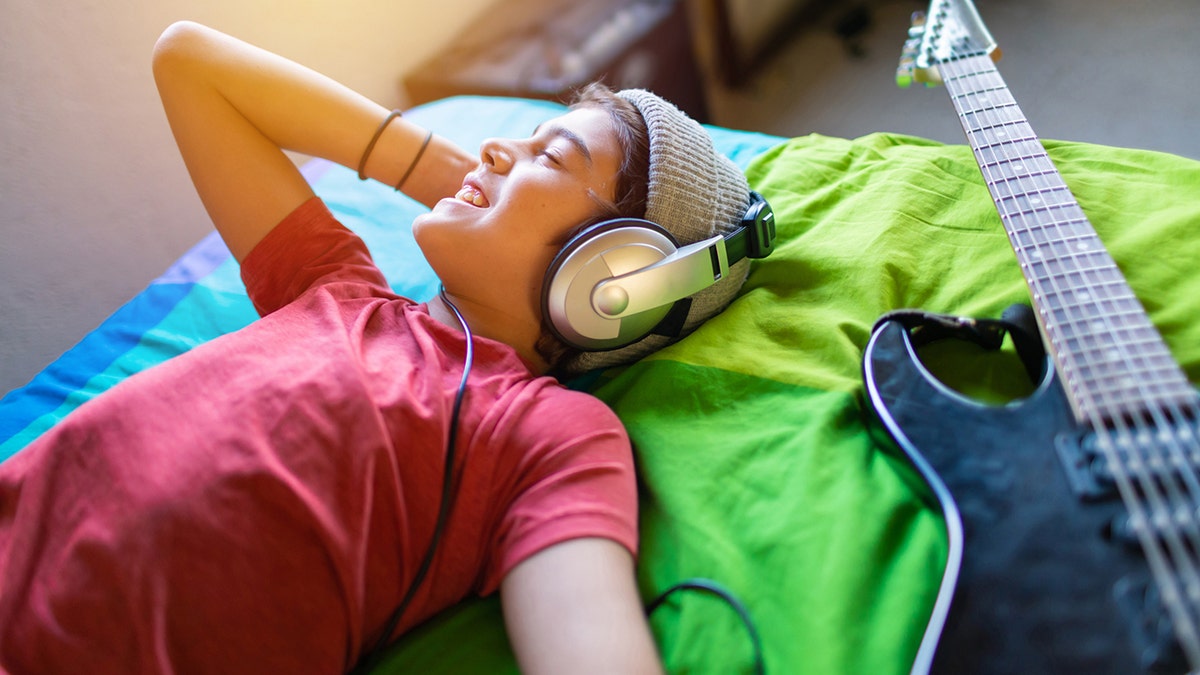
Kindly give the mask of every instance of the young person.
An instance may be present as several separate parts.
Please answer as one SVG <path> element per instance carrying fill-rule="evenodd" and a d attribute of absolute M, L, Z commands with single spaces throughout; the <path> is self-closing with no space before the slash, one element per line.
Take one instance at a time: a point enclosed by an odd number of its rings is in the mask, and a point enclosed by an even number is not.
<path fill-rule="evenodd" d="M 154 50 L 154 74 L 178 147 L 207 211 L 236 259 L 261 320 L 126 380 L 92 400 L 0 467 L 0 667 L 14 673 L 345 672 L 386 642 L 464 598 L 500 591 L 506 626 L 521 668 L 528 673 L 657 672 L 660 668 L 635 585 L 636 491 L 630 441 L 613 413 L 597 399 L 562 387 L 549 373 L 572 373 L 635 360 L 673 339 L 655 335 L 621 349 L 590 353 L 563 345 L 542 317 L 541 293 L 547 266 L 580 226 L 617 215 L 653 219 L 686 244 L 736 227 L 750 200 L 744 176 L 714 149 L 702 127 L 650 92 L 591 89 L 567 113 L 539 126 L 527 140 L 489 140 L 473 155 L 307 68 L 197 24 L 179 23 L 166 30 Z M 339 224 L 307 185 L 283 150 L 329 158 L 393 186 L 432 208 L 413 223 L 413 234 L 445 289 L 422 305 L 392 294 L 360 239 Z M 728 304 L 746 275 L 740 262 L 725 279 L 694 297 L 683 335 Z"/>

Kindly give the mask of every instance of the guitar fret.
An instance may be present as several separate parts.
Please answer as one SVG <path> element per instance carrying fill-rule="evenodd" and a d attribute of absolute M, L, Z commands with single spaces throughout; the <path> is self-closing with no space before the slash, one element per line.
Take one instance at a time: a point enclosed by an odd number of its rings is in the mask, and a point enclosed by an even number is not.
<path fill-rule="evenodd" d="M 973 71 L 966 71 L 955 74 L 949 68 L 943 75 L 943 80 L 948 86 L 959 81 L 988 75 L 992 72 L 983 68 Z"/>
<path fill-rule="evenodd" d="M 993 185 L 991 191 L 995 199 L 1005 201 L 1023 203 L 1031 210 L 1057 209 L 1062 210 L 1079 208 L 1070 191 L 1063 186 L 1053 186 L 1044 188 L 1024 189 L 1017 191 L 1011 189 L 1015 186 L 1004 182 Z M 1072 215 L 1070 219 L 1078 219 L 1079 215 Z"/>
<path fill-rule="evenodd" d="M 1031 185 L 1025 185 L 1025 180 L 1013 179 L 1004 179 L 988 182 L 988 187 L 994 196 L 1007 198 L 1018 197 L 1023 197 L 1044 199 L 1050 196 L 1056 199 L 1056 204 L 1067 205 L 1075 205 L 1076 201 L 1069 189 L 1063 184 L 1054 184 L 1038 187 Z"/>
<path fill-rule="evenodd" d="M 971 130 L 978 131 L 1008 124 L 1028 124 L 1017 104 L 1013 103 L 979 107 L 963 111 L 963 116 L 966 121 L 971 123 L 966 125 Z"/>
<path fill-rule="evenodd" d="M 1108 316 L 1119 319 L 1126 325 L 1131 324 L 1121 318 L 1126 315 L 1137 316 L 1145 312 L 1136 297 L 1127 291 L 1127 286 L 1121 279 L 1104 280 L 1088 279 L 1084 274 L 1072 273 L 1041 276 L 1032 278 L 1031 289 L 1037 300 L 1044 301 L 1051 317 L 1061 324 L 1077 323 L 1096 329 L 1104 328 L 1096 322 Z M 1088 293 L 1082 301 L 1071 302 L 1080 297 L 1080 293 L 1072 290 L 1058 291 L 1057 286 L 1073 283 L 1088 286 Z M 1062 316 L 1069 311 L 1071 316 Z"/>
<path fill-rule="evenodd" d="M 1121 295 L 1109 297 L 1101 297 L 1096 291 L 1100 285 L 1092 283 L 1082 283 L 1075 288 L 1068 288 L 1054 294 L 1073 306 L 1076 310 L 1077 321 L 1088 321 L 1110 314 L 1112 319 L 1123 319 L 1125 311 L 1136 317 L 1142 315 L 1142 309 L 1136 297 L 1123 292 L 1127 287 L 1123 284 L 1113 286 L 1123 291 Z M 1136 303 L 1128 311 L 1117 306 L 1124 303 Z M 1094 308 L 1096 313 L 1090 314 L 1086 313 Z M 1078 286 L 1089 286 L 1083 289 Z M 1082 276 L 1073 274 L 1072 277 Z"/>
<path fill-rule="evenodd" d="M 1131 358 L 1154 353 L 1169 353 L 1164 349 L 1153 348 L 1158 336 L 1152 327 L 1128 325 L 1116 327 L 1107 324 L 1103 318 L 1092 317 L 1091 319 L 1077 320 L 1047 330 L 1047 338 L 1058 347 L 1078 351 L 1082 354 L 1088 350 L 1100 350 L 1107 354 L 1113 354 L 1115 349 Z M 1105 324 L 1100 328 L 1096 328 L 1095 324 Z M 1093 334 L 1097 330 L 1103 331 L 1099 334 Z"/>
<path fill-rule="evenodd" d="M 1160 372 L 1157 380 L 1140 372 L 1137 378 L 1127 374 L 1120 379 L 1106 378 L 1097 378 L 1093 381 L 1089 381 L 1086 387 L 1087 393 L 1080 394 L 1082 398 L 1087 399 L 1090 405 L 1099 410 L 1115 410 L 1125 415 L 1137 415 L 1148 405 L 1167 406 L 1191 405 L 1196 393 L 1192 389 L 1180 386 L 1173 374 L 1165 368 Z"/>
<path fill-rule="evenodd" d="M 1142 313 L 1143 309 L 1135 296 L 1124 292 L 1124 285 L 1118 282 L 1096 283 L 1087 284 L 1092 290 L 1083 301 L 1073 302 L 1079 295 L 1069 290 L 1064 292 L 1054 288 L 1054 281 L 1066 279 L 1064 276 L 1056 279 L 1037 279 L 1033 285 L 1033 293 L 1037 295 L 1039 300 L 1045 300 L 1046 308 L 1058 323 L 1064 325 L 1076 324 L 1094 329 L 1101 327 L 1096 322 L 1108 318 L 1119 321 L 1123 325 L 1133 325 L 1124 317 L 1129 316 L 1135 317 Z M 1117 291 L 1117 294 L 1106 295 L 1106 291 Z M 1070 316 L 1061 316 L 1069 311 Z"/>
<path fill-rule="evenodd" d="M 998 161 L 982 161 L 981 171 L 986 181 L 990 180 L 989 185 L 1003 183 L 1013 183 L 1022 184 L 1027 178 L 1031 183 L 1041 179 L 1043 187 L 1050 187 L 1065 186 L 1057 175 L 1057 170 L 1053 168 L 1048 159 L 1043 161 L 1041 157 L 1018 157 L 1008 158 Z"/>
<path fill-rule="evenodd" d="M 1032 129 L 1026 119 L 1020 114 L 1020 110 L 1014 103 L 1011 107 L 972 112 L 967 110 L 963 112 L 963 125 L 967 133 L 986 133 L 995 130 L 1001 130 L 996 134 L 997 138 L 1008 138 L 1008 133 L 1002 130 L 1007 127 L 1020 127 L 1028 133 L 1032 133 Z M 1004 117 L 1000 113 L 1012 113 L 1014 108 L 1017 113 L 1016 117 Z"/>
<path fill-rule="evenodd" d="M 1111 356 L 1119 353 L 1127 363 L 1133 363 L 1144 359 L 1148 362 L 1154 359 L 1156 355 L 1169 355 L 1165 348 L 1158 348 L 1157 332 L 1150 327 L 1132 327 L 1116 328 L 1106 327 L 1104 335 L 1095 335 L 1078 332 L 1075 328 L 1091 329 L 1087 326 L 1095 320 L 1083 322 L 1051 332 L 1054 340 L 1061 347 L 1078 351 L 1083 356 Z M 1086 357 L 1083 362 L 1090 361 Z"/>
<path fill-rule="evenodd" d="M 1171 356 L 1156 350 L 1157 340 L 1153 331 L 1148 331 L 1144 327 L 1113 329 L 1104 335 L 1074 334 L 1062 338 L 1061 343 L 1085 356 L 1090 354 L 1091 358 L 1082 359 L 1084 370 L 1109 367 L 1115 362 L 1121 363 L 1131 354 L 1137 354 L 1139 359 L 1144 359 L 1149 367 L 1161 367 L 1163 358 L 1171 363 Z M 1152 365 L 1155 360 L 1159 362 L 1157 366 Z"/>
<path fill-rule="evenodd" d="M 995 102 L 989 97 L 972 95 L 972 96 L 961 100 L 963 115 L 971 118 L 978 117 L 982 118 L 992 114 L 1006 122 L 1025 122 L 1026 120 L 1018 104 L 1014 101 L 1005 101 Z"/>
<path fill-rule="evenodd" d="M 1150 382 L 1156 371 L 1160 380 L 1166 373 L 1170 373 L 1174 364 L 1169 354 L 1138 355 L 1138 369 L 1131 371 L 1126 365 L 1130 355 L 1115 349 L 1098 347 L 1085 348 L 1080 353 L 1090 358 L 1081 360 L 1078 370 L 1081 376 L 1098 383 L 1092 386 L 1100 388 L 1104 379 L 1129 378 L 1131 382 Z"/>
<path fill-rule="evenodd" d="M 953 103 L 973 99 L 989 99 L 998 95 L 1002 101 L 1015 102 L 1009 90 L 1002 81 L 993 80 L 983 86 L 969 87 L 958 86 L 962 78 L 950 80 L 946 85 Z"/>
<path fill-rule="evenodd" d="M 999 95 L 1002 101 L 1009 105 L 1015 105 L 1015 100 L 1006 86 L 1000 84 L 995 86 L 974 88 L 967 90 L 960 89 L 957 91 L 951 91 L 951 98 L 953 102 L 959 102 L 971 100 L 989 100 L 994 96 Z M 953 89 L 954 87 L 948 85 L 948 89 Z"/>
<path fill-rule="evenodd" d="M 1168 357 L 1152 367 L 1146 366 L 1132 373 L 1126 368 L 1113 368 L 1106 372 L 1085 372 L 1084 368 L 1068 364 L 1061 367 L 1063 380 L 1082 405 L 1089 407 L 1095 412 L 1111 417 L 1117 414 L 1126 414 L 1138 412 L 1148 406 L 1181 405 L 1190 405 L 1196 400 L 1196 392 L 1188 383 L 1177 376 L 1177 367 L 1173 359 Z"/>
<path fill-rule="evenodd" d="M 1071 254 L 1071 247 L 1067 246 L 1073 242 L 1076 254 L 1083 251 L 1107 255 L 1097 236 L 1089 227 L 1090 223 L 1081 212 L 1077 216 L 1048 223 L 1025 223 L 1019 219 L 1009 219 L 1002 217 L 1010 235 L 1021 248 L 1029 249 L 1032 258 L 1054 259 Z M 1089 241 L 1088 247 L 1080 247 L 1084 239 Z M 1090 242 L 1096 242 L 1093 247 Z"/>
<path fill-rule="evenodd" d="M 1143 313 L 1143 309 L 1134 296 L 1127 296 L 1097 300 L 1078 305 L 1054 306 L 1053 298 L 1057 297 L 1056 294 L 1045 294 L 1049 310 L 1059 327 L 1068 330 L 1076 326 L 1089 330 L 1110 330 L 1103 320 L 1119 321 L 1126 327 L 1135 325 L 1128 318 L 1136 319 Z"/>
<path fill-rule="evenodd" d="M 1148 365 L 1134 374 L 1111 365 L 1106 368 L 1099 366 L 1090 366 L 1081 369 L 1079 376 L 1089 382 L 1087 387 L 1096 399 L 1113 399 L 1122 397 L 1143 398 L 1147 393 L 1176 396 L 1180 393 L 1172 370 L 1173 363 L 1168 359 L 1167 363 L 1159 362 L 1154 368 Z"/>
<path fill-rule="evenodd" d="M 1072 265 L 1066 269 L 1089 271 L 1115 264 L 1094 235 L 1080 230 L 1086 221 L 1079 218 L 1065 218 L 1050 224 L 1054 227 L 1027 227 L 1021 214 L 1006 214 L 1003 219 L 1006 230 L 1020 260 L 1030 265 L 1038 264 L 1057 268 L 1061 265 Z M 1051 217 L 1055 213 L 1045 212 L 1044 216 Z M 1087 265 L 1078 265 L 1083 260 Z"/>
<path fill-rule="evenodd" d="M 1048 287 L 1055 290 L 1054 296 L 1064 297 L 1068 293 L 1079 295 L 1075 288 L 1082 288 L 1088 290 L 1088 295 L 1101 300 L 1111 300 L 1122 297 L 1133 298 L 1133 294 L 1127 290 L 1127 284 L 1111 267 L 1106 258 L 1096 262 L 1077 257 L 1076 259 L 1060 259 L 1049 263 L 1039 260 L 1019 261 L 1023 270 L 1027 272 L 1031 284 L 1036 292 L 1042 288 Z"/>
<path fill-rule="evenodd" d="M 992 168 L 1008 170 L 1008 175 L 992 176 L 985 175 L 985 180 L 989 186 L 1002 183 L 1008 184 L 1015 183 L 1019 184 L 1025 181 L 1035 182 L 1040 178 L 1046 178 L 1052 180 L 1059 178 L 1059 173 L 1052 167 L 1029 171 L 1026 166 L 1017 160 L 996 163 Z M 1064 183 L 1058 182 L 1053 187 L 1065 187 Z M 1037 189 L 1051 188 L 1050 184 Z"/>
<path fill-rule="evenodd" d="M 1035 195 L 1023 194 L 1011 196 L 996 196 L 995 201 L 1000 205 L 1002 212 L 1002 217 L 1013 218 L 1041 214 L 1053 219 L 1057 222 L 1066 222 L 1072 220 L 1077 220 L 1078 206 L 1074 202 L 1062 203 L 1046 203 L 1044 199 Z M 1057 217 L 1067 212 L 1071 217 Z"/>
<path fill-rule="evenodd" d="M 993 151 L 1002 146 L 1002 144 L 975 148 L 975 153 L 982 169 L 994 168 L 1017 162 L 1031 162 L 1040 160 L 1050 161 L 1046 155 L 1044 149 L 1039 143 L 1033 151 L 1020 154 L 1008 154 L 1001 156 L 996 156 Z M 982 156 L 988 152 L 993 152 L 993 157 Z"/>
<path fill-rule="evenodd" d="M 1037 156 L 1044 151 L 1036 135 L 1032 134 L 1013 138 L 1007 137 L 1007 132 L 1003 132 L 998 135 L 1004 140 L 997 140 L 993 142 L 978 144 L 978 147 L 984 149 L 994 149 L 1006 147 L 1015 147 L 1021 144 L 1036 144 L 1037 150 L 1030 152 L 1026 152 L 1021 155 L 1017 155 L 1016 158 L 1026 157 L 1031 158 Z M 978 135 L 968 129 L 968 136 Z M 1014 155 L 1008 155 L 1010 159 Z"/>

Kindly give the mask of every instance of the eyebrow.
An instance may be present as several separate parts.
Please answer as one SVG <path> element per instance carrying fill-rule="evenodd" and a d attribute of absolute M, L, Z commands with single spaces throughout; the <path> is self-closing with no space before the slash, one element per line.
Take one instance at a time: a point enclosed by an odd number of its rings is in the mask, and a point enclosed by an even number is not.
<path fill-rule="evenodd" d="M 593 162 L 591 153 L 583 138 L 569 129 L 558 125 L 550 125 L 546 130 L 553 136 L 562 138 L 570 143 L 583 157 L 590 168 Z M 535 135 L 543 131 L 541 124 L 534 131 Z"/>

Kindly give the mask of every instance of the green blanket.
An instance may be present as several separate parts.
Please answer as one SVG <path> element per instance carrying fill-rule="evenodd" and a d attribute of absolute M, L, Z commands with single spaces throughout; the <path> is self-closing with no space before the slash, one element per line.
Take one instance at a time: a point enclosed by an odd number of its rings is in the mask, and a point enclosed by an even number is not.
<path fill-rule="evenodd" d="M 781 239 L 772 257 L 756 263 L 742 295 L 730 309 L 683 342 L 623 371 L 606 373 L 592 388 L 620 414 L 635 443 L 643 487 L 640 586 L 647 599 L 684 578 L 703 577 L 718 581 L 746 604 L 762 640 L 768 673 L 907 673 L 928 618 L 947 548 L 941 518 L 916 474 L 876 433 L 862 399 L 861 356 L 871 327 L 880 314 L 902 306 L 976 316 L 996 316 L 1028 293 L 969 148 L 879 133 L 853 141 L 815 136 L 794 139 L 759 156 L 747 170 L 752 185 L 769 199 L 777 213 Z M 1200 379 L 1200 234 L 1200 164 L 1170 155 L 1073 143 L 1046 142 L 1050 154 L 1193 381 Z M 751 641 L 734 612 L 711 595 L 676 595 L 652 616 L 652 625 L 670 673 L 750 673 Z M 513 672 L 495 600 L 466 605 L 401 643 L 384 669 L 396 672 Z M 939 353 L 940 371 L 964 390 L 1007 398 L 1029 389 L 1010 362 L 964 349 Z"/>

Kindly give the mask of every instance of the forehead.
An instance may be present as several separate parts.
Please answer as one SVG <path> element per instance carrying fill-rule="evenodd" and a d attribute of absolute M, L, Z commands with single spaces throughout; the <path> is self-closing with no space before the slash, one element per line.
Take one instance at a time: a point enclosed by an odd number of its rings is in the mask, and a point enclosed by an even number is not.
<path fill-rule="evenodd" d="M 560 137 L 571 147 L 589 160 L 597 169 L 614 172 L 620 164 L 621 151 L 612 119 L 609 113 L 599 107 L 581 107 L 540 124 L 534 133 L 534 137 Z"/>

